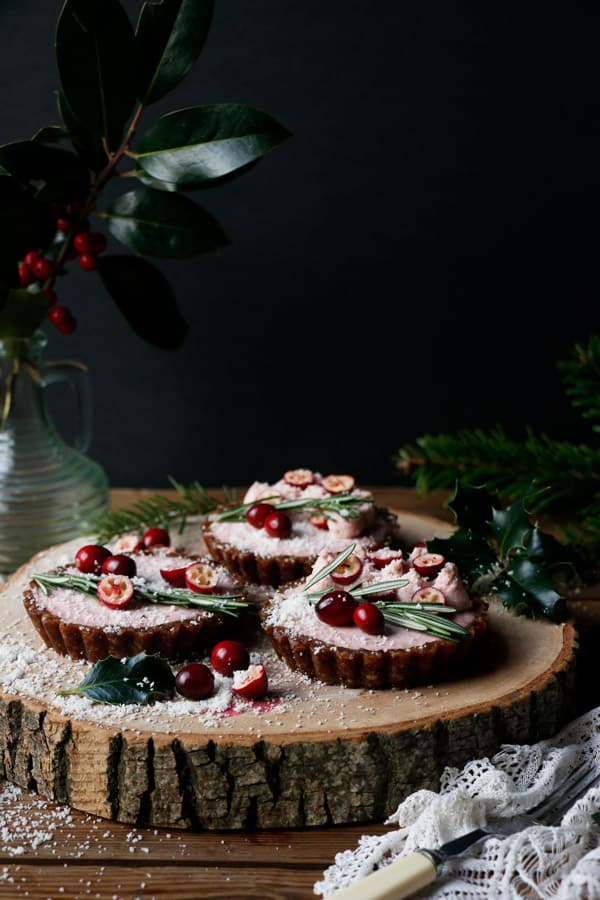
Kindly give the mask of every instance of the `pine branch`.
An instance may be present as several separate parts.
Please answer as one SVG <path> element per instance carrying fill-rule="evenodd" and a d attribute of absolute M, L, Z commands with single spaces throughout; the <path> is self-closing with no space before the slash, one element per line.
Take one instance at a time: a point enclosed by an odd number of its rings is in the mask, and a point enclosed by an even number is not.
<path fill-rule="evenodd" d="M 582 416 L 587 419 L 600 419 L 600 335 L 591 335 L 586 346 L 579 344 L 574 345 L 572 356 L 569 360 L 559 363 L 558 367 L 561 374 L 567 395 L 575 407 L 582 410 Z M 600 423 L 596 423 L 593 427 L 595 432 L 600 432 Z"/>
<path fill-rule="evenodd" d="M 130 532 L 141 535 L 147 528 L 155 526 L 169 528 L 178 526 L 181 534 L 189 517 L 208 513 L 216 508 L 217 502 L 197 481 L 188 486 L 184 486 L 170 477 L 169 480 L 178 493 L 180 499 L 171 499 L 161 495 L 151 495 L 143 500 L 139 500 L 128 510 L 111 511 L 100 518 L 95 524 L 98 542 L 104 544 L 119 535 Z"/>

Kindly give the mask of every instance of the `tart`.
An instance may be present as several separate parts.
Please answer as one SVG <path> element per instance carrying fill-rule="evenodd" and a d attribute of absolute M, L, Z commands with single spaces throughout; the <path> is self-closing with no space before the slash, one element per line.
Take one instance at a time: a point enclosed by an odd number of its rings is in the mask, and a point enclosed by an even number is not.
<path fill-rule="evenodd" d="M 340 684 L 353 688 L 381 689 L 431 683 L 454 676 L 484 635 L 487 625 L 487 605 L 469 595 L 454 564 L 442 559 L 435 575 L 421 574 L 414 565 L 420 556 L 434 556 L 421 547 L 415 548 L 408 558 L 402 559 L 398 553 L 386 565 L 380 554 L 370 555 L 358 544 L 350 559 L 358 559 L 355 584 L 357 592 L 362 588 L 382 584 L 382 592 L 347 602 L 354 607 L 346 624 L 330 624 L 319 617 L 317 600 L 309 593 L 326 591 L 325 600 L 335 591 L 352 595 L 353 583 L 340 585 L 335 573 L 312 585 L 313 578 L 333 558 L 331 553 L 323 552 L 315 563 L 311 577 L 272 594 L 260 608 L 261 624 L 278 656 L 292 669 L 328 684 Z M 439 619 L 462 627 L 462 635 L 453 639 L 387 622 L 395 602 L 418 605 L 423 610 L 446 607 Z M 364 619 L 382 619 L 379 633 L 368 633 L 354 623 L 362 619 L 355 609 L 363 603 L 367 613 L 374 604 L 378 612 Z M 343 578 L 353 574 L 347 559 L 340 571 Z M 383 582 L 404 582 L 392 591 L 383 588 Z"/>
<path fill-rule="evenodd" d="M 64 586 L 43 589 L 33 580 L 24 594 L 25 609 L 44 642 L 57 653 L 77 659 L 83 658 L 93 662 L 111 656 L 120 658 L 133 656 L 139 652 L 158 653 L 165 658 L 175 660 L 201 656 L 223 637 L 231 635 L 237 623 L 230 615 L 197 608 L 189 608 L 167 603 L 156 604 L 133 597 L 123 609 L 108 605 L 98 597 Z M 243 593 L 239 581 L 227 570 L 212 560 L 183 555 L 167 546 L 129 554 L 138 572 L 132 579 L 125 578 L 125 582 L 132 582 L 134 588 L 150 588 L 168 592 L 173 590 L 173 578 L 167 580 L 160 572 L 182 571 L 201 561 L 214 572 L 211 590 L 215 597 Z M 51 574 L 81 575 L 75 565 L 59 567 Z"/>
<path fill-rule="evenodd" d="M 366 550 L 397 543 L 397 518 L 386 509 L 375 507 L 371 493 L 357 488 L 351 475 L 324 476 L 306 469 L 287 471 L 282 478 L 273 484 L 255 482 L 246 493 L 242 506 L 234 508 L 224 508 L 208 516 L 203 525 L 204 540 L 213 558 L 227 567 L 229 571 L 247 581 L 274 587 L 309 575 L 316 558 L 324 551 L 337 553 L 353 540 Z M 271 506 L 275 515 L 269 516 Z M 298 504 L 290 509 L 290 502 Z"/>

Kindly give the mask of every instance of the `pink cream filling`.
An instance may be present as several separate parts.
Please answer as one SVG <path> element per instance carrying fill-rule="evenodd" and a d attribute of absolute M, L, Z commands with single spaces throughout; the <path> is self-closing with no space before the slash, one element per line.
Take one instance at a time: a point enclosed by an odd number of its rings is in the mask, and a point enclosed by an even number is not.
<path fill-rule="evenodd" d="M 162 604 L 158 605 L 134 601 L 125 610 L 113 610 L 94 597 L 77 591 L 63 588 L 52 590 L 47 597 L 39 588 L 33 591 L 38 608 L 47 610 L 61 619 L 64 623 L 101 628 L 107 632 L 128 628 L 144 629 L 180 621 L 199 621 L 212 613 L 198 609 Z M 137 574 L 133 581 L 169 591 L 169 586 L 160 574 L 160 569 L 190 565 L 197 560 L 165 552 L 150 555 L 132 554 L 137 566 Z M 224 568 L 218 567 L 219 576 L 215 594 L 228 594 L 237 592 L 233 580 Z M 75 567 L 70 567 L 65 571 L 76 573 Z"/>

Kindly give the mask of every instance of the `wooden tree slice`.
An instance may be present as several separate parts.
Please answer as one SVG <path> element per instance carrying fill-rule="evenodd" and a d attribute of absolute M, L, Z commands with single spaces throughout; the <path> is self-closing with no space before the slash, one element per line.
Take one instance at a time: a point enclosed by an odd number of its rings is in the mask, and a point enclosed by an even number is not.
<path fill-rule="evenodd" d="M 15 683 L 13 667 L 21 665 L 28 652 L 44 650 L 22 606 L 21 594 L 31 575 L 72 557 L 81 540 L 39 554 L 9 581 L 0 595 L 0 745 L 6 778 L 95 815 L 130 823 L 211 829 L 243 829 L 353 823 L 385 817 L 411 792 L 420 788 L 437 789 L 442 768 L 494 753 L 502 742 L 531 742 L 554 733 L 572 714 L 575 632 L 570 622 L 559 626 L 515 617 L 494 604 L 491 611 L 489 640 L 470 670 L 453 681 L 412 690 L 370 692 L 315 684 L 291 672 L 258 640 L 278 705 L 206 721 L 187 715 L 178 720 L 160 704 L 129 713 L 101 706 L 103 721 L 97 721 L 99 707 L 88 703 L 75 714 L 59 710 L 55 690 L 65 684 L 77 684 L 73 668 L 81 665 L 49 654 L 41 655 L 42 687 L 28 688 L 27 666 Z M 405 512 L 399 516 L 409 542 L 448 532 L 448 524 Z M 196 553 L 200 548 L 200 528 L 194 522 L 179 541 Z M 15 664 L 15 647 L 22 649 Z"/>

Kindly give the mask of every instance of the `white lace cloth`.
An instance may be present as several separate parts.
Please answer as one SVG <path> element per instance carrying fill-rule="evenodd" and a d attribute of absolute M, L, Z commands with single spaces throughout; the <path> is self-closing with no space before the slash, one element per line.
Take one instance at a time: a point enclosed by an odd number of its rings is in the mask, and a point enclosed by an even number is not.
<path fill-rule="evenodd" d="M 432 848 L 486 823 L 490 816 L 508 816 L 527 811 L 542 801 L 575 769 L 583 764 L 594 765 L 600 773 L 600 710 L 599 706 L 572 723 L 555 737 L 532 745 L 505 745 L 491 760 L 486 758 L 471 762 L 461 771 L 448 767 L 443 774 L 439 793 L 421 790 L 408 797 L 388 821 L 399 825 L 398 829 L 383 836 L 363 836 L 356 849 L 337 854 L 334 865 L 325 871 L 323 879 L 314 886 L 314 893 L 326 896 L 417 848 Z M 600 827 L 592 820 L 592 814 L 600 810 L 600 786 L 595 786 L 570 809 L 558 827 L 534 826 L 505 839 L 490 838 L 466 855 L 447 864 L 443 877 L 428 889 L 414 896 L 450 900 L 512 900 L 527 898 L 551 898 L 555 900 L 600 900 Z"/>

